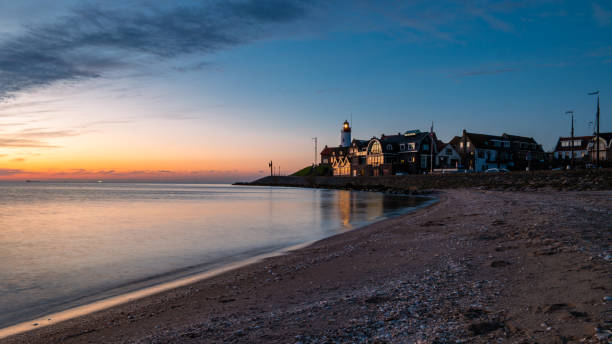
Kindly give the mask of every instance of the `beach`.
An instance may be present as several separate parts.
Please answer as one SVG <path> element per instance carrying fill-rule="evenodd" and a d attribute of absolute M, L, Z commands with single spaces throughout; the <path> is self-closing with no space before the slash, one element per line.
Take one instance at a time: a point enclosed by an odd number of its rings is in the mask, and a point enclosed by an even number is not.
<path fill-rule="evenodd" d="M 226 272 L 198 282 L 59 323 L 3 339 L 1 343 L 99 343 L 334 342 L 477 342 L 537 342 L 552 343 L 577 342 L 596 343 L 609 341 L 612 328 L 612 253 L 609 248 L 612 241 L 612 191 L 550 191 L 526 192 L 455 189 L 436 193 L 439 202 L 417 211 L 323 239 L 305 247 Z"/>

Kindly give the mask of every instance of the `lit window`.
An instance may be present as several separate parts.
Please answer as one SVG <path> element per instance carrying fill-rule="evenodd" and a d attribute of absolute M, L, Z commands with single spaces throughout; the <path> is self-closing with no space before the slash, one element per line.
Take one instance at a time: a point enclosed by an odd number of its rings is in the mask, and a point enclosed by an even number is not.
<path fill-rule="evenodd" d="M 371 146 L 370 149 L 370 154 L 378 154 L 382 153 L 382 151 L 380 143 L 378 141 L 374 141 Z"/>

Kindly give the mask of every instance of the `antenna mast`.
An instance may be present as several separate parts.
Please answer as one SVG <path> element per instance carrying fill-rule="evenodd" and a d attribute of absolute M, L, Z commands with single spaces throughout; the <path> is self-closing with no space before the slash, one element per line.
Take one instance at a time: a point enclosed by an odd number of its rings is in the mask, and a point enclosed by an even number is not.
<path fill-rule="evenodd" d="M 318 141 L 317 137 L 312 138 L 312 139 L 314 142 L 314 166 L 318 165 L 317 164 L 317 155 L 318 149 L 317 147 Z"/>

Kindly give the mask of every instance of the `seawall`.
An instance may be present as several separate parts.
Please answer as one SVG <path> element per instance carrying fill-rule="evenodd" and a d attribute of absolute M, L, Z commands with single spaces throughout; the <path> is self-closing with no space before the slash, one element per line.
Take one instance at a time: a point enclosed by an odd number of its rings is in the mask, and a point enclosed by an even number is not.
<path fill-rule="evenodd" d="M 505 173 L 457 173 L 426 175 L 385 176 L 375 177 L 327 177 L 269 176 L 247 183 L 235 183 L 239 185 L 281 186 L 368 190 L 377 191 L 417 193 L 429 190 L 434 190 L 473 187 L 496 190 L 530 191 L 540 189 L 563 190 L 612 190 L 612 169 L 590 169 L 588 170 L 515 172 Z"/>

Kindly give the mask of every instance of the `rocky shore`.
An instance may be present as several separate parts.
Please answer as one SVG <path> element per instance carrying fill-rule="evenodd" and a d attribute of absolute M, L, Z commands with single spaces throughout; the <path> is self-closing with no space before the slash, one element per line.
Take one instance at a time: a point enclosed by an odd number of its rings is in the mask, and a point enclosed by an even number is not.
<path fill-rule="evenodd" d="M 454 189 L 439 193 L 440 202 L 419 211 L 332 237 L 279 257 L 275 257 L 184 287 L 79 318 L 4 339 L 1 343 L 269 343 L 340 343 L 351 342 L 384 343 L 606 343 L 612 340 L 612 191 L 542 191 L 535 193 L 462 189 Z"/>
<path fill-rule="evenodd" d="M 240 185 L 284 186 L 298 187 L 333 188 L 404 193 L 406 192 L 419 193 L 424 191 L 433 190 L 475 187 L 488 190 L 517 191 L 553 190 L 560 191 L 608 190 L 612 189 L 612 169 L 590 169 L 586 170 L 543 171 L 500 173 L 453 173 L 426 175 L 385 176 L 379 177 L 309 177 L 287 176 L 270 176 L 248 183 L 236 183 Z"/>

